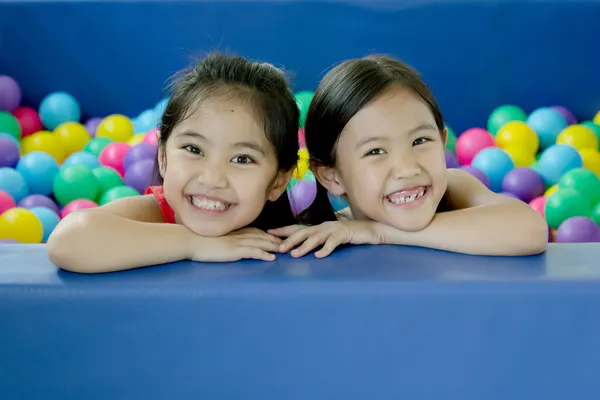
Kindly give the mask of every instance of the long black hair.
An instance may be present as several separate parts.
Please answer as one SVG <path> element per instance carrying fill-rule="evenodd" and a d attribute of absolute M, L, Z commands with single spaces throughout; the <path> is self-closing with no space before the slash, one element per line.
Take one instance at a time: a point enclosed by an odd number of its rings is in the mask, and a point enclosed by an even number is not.
<path fill-rule="evenodd" d="M 190 67 L 177 73 L 171 83 L 171 95 L 159 124 L 159 136 L 158 145 L 164 148 L 174 128 L 195 111 L 191 107 L 198 107 L 203 100 L 212 95 L 225 93 L 241 97 L 254 107 L 257 118 L 262 122 L 267 138 L 273 145 L 277 154 L 279 171 L 289 172 L 296 166 L 298 155 L 298 142 L 299 110 L 283 71 L 270 64 L 251 61 L 239 56 L 227 55 L 215 52 L 210 54 Z M 296 221 L 285 191 L 275 202 L 268 201 L 260 214 L 251 226 L 264 230 L 294 224 Z M 163 179 L 159 172 L 158 157 L 155 164 L 155 183 L 162 185 Z"/>
<path fill-rule="evenodd" d="M 444 120 L 438 105 L 431 91 L 416 71 L 407 65 L 391 57 L 383 55 L 372 55 L 364 58 L 348 60 L 335 67 L 327 73 L 318 85 L 308 110 L 305 127 L 306 143 L 312 166 L 334 167 L 336 162 L 336 145 L 343 130 L 352 117 L 377 97 L 394 85 L 402 85 L 411 89 L 427 104 L 433 115 L 440 133 L 444 132 Z M 299 217 L 301 223 L 313 225 L 336 220 L 336 215 L 329 201 L 326 188 L 317 181 L 317 192 L 315 200 Z"/>

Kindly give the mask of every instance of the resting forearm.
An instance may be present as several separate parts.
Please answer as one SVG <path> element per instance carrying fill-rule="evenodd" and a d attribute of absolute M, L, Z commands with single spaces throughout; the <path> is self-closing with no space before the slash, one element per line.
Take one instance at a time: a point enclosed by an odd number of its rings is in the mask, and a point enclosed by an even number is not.
<path fill-rule="evenodd" d="M 50 236 L 47 246 L 49 256 L 52 262 L 62 269 L 78 272 L 86 273 L 109 272 L 177 261 L 188 258 L 190 233 L 185 226 L 174 224 L 152 223 L 134 221 L 105 212 L 78 212 L 66 217 Z"/>
<path fill-rule="evenodd" d="M 388 243 L 427 247 L 462 253 L 478 255 L 506 255 L 510 256 L 539 254 L 544 251 L 547 242 L 548 228 L 543 218 L 527 205 L 507 203 L 475 207 L 437 214 L 429 225 L 423 230 L 416 232 L 403 232 L 388 226 L 382 227 L 383 235 Z"/>

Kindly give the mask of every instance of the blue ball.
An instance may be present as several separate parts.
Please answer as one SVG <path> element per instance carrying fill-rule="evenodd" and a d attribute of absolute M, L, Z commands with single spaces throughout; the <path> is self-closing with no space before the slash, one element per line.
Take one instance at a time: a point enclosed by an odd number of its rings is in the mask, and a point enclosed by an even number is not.
<path fill-rule="evenodd" d="M 48 238 L 60 221 L 60 218 L 55 211 L 45 207 L 34 207 L 29 210 L 41 221 L 43 229 L 43 237 L 42 241 L 47 242 Z"/>
<path fill-rule="evenodd" d="M 538 135 L 540 142 L 540 149 L 545 149 L 554 144 L 560 132 L 568 126 L 567 122 L 561 113 L 555 109 L 548 107 L 543 107 L 535 110 L 529 115 L 526 122 Z"/>
<path fill-rule="evenodd" d="M 489 178 L 490 184 L 490 189 L 495 192 L 501 192 L 504 178 L 508 172 L 515 168 L 514 162 L 507 152 L 497 147 L 488 147 L 477 153 L 472 162 L 471 165 L 484 173 Z"/>
<path fill-rule="evenodd" d="M 29 190 L 27 184 L 25 180 L 18 171 L 12 168 L 6 167 L 0 167 L 0 190 L 1 190 L 7 193 L 14 199 L 15 203 L 17 203 L 29 194 Z"/>
<path fill-rule="evenodd" d="M 157 103 L 154 109 L 154 111 L 155 117 L 157 121 L 160 121 L 169 101 L 169 98 L 163 98 L 162 100 Z"/>
<path fill-rule="evenodd" d="M 91 169 L 94 169 L 101 166 L 100 162 L 94 154 L 84 151 L 79 151 L 81 152 L 76 152 L 72 154 L 62 163 L 61 168 L 72 165 L 82 165 L 86 166 Z"/>
<path fill-rule="evenodd" d="M 559 181 L 564 174 L 572 169 L 583 167 L 583 161 L 578 151 L 572 146 L 564 144 L 556 144 L 547 148 L 540 157 L 537 163 L 537 169 L 548 185 L 554 185 L 559 182 Z"/>
<path fill-rule="evenodd" d="M 71 95 L 65 92 L 55 92 L 46 96 L 42 101 L 39 108 L 39 116 L 45 128 L 49 130 L 53 130 L 62 123 L 69 122 L 79 122 L 81 118 L 81 109 L 76 99 Z"/>
<path fill-rule="evenodd" d="M 148 109 L 139 114 L 134 120 L 134 127 L 135 133 L 145 133 L 152 129 L 156 128 L 158 120 L 157 121 L 156 115 L 153 109 Z"/>
<path fill-rule="evenodd" d="M 9 138 L 0 137 L 0 167 L 9 167 L 14 168 L 18 162 L 20 158 L 20 148 L 18 144 L 13 140 L 7 139 Z"/>
<path fill-rule="evenodd" d="M 25 181 L 30 194 L 38 194 L 47 196 L 53 193 L 53 182 L 55 177 L 59 172 L 59 166 L 55 159 L 47 153 L 36 151 L 27 154 L 23 156 L 17 165 L 16 169 Z"/>

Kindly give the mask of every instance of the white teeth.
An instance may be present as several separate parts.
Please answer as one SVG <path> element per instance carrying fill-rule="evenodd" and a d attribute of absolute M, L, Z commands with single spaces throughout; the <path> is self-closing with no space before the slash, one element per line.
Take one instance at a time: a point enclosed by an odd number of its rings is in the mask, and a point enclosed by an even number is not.
<path fill-rule="evenodd" d="M 228 209 L 230 205 L 219 201 L 215 201 L 206 199 L 198 199 L 194 197 L 191 197 L 191 201 L 193 205 L 199 208 L 204 209 L 210 211 L 224 211 Z"/>
<path fill-rule="evenodd" d="M 394 196 L 388 196 L 388 201 L 393 204 L 397 204 L 410 203 L 423 196 L 425 192 L 421 191 L 416 194 L 410 195 L 412 196 L 401 197 L 396 195 Z"/>

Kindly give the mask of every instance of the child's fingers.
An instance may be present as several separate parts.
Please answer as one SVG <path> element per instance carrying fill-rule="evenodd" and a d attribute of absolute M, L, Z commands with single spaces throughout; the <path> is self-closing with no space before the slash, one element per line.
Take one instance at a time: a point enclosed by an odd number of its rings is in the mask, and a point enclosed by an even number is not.
<path fill-rule="evenodd" d="M 298 230 L 292 234 L 287 237 L 280 246 L 281 251 L 284 252 L 288 251 L 303 242 L 309 237 L 317 233 L 319 228 L 313 227 L 303 227 L 303 229 Z"/>
<path fill-rule="evenodd" d="M 301 257 L 309 252 L 313 250 L 318 246 L 326 242 L 330 234 L 329 232 L 322 232 L 311 236 L 304 241 L 301 246 L 295 249 L 291 252 L 292 257 Z"/>
<path fill-rule="evenodd" d="M 265 251 L 272 252 L 276 252 L 280 251 L 280 244 L 269 240 L 264 238 L 246 238 L 239 241 L 237 245 L 244 247 L 251 247 L 261 249 Z"/>
<path fill-rule="evenodd" d="M 330 235 L 325 242 L 322 248 L 315 253 L 316 258 L 322 258 L 326 257 L 332 253 L 338 246 L 342 244 L 343 241 L 341 235 Z"/>
<path fill-rule="evenodd" d="M 240 257 L 246 259 L 254 259 L 266 261 L 272 261 L 276 259 L 275 255 L 256 247 L 240 247 L 239 250 Z"/>
<path fill-rule="evenodd" d="M 282 237 L 287 237 L 302 229 L 307 227 L 300 225 L 289 225 L 291 226 L 287 226 L 268 230 L 267 233 L 277 236 Z"/>

